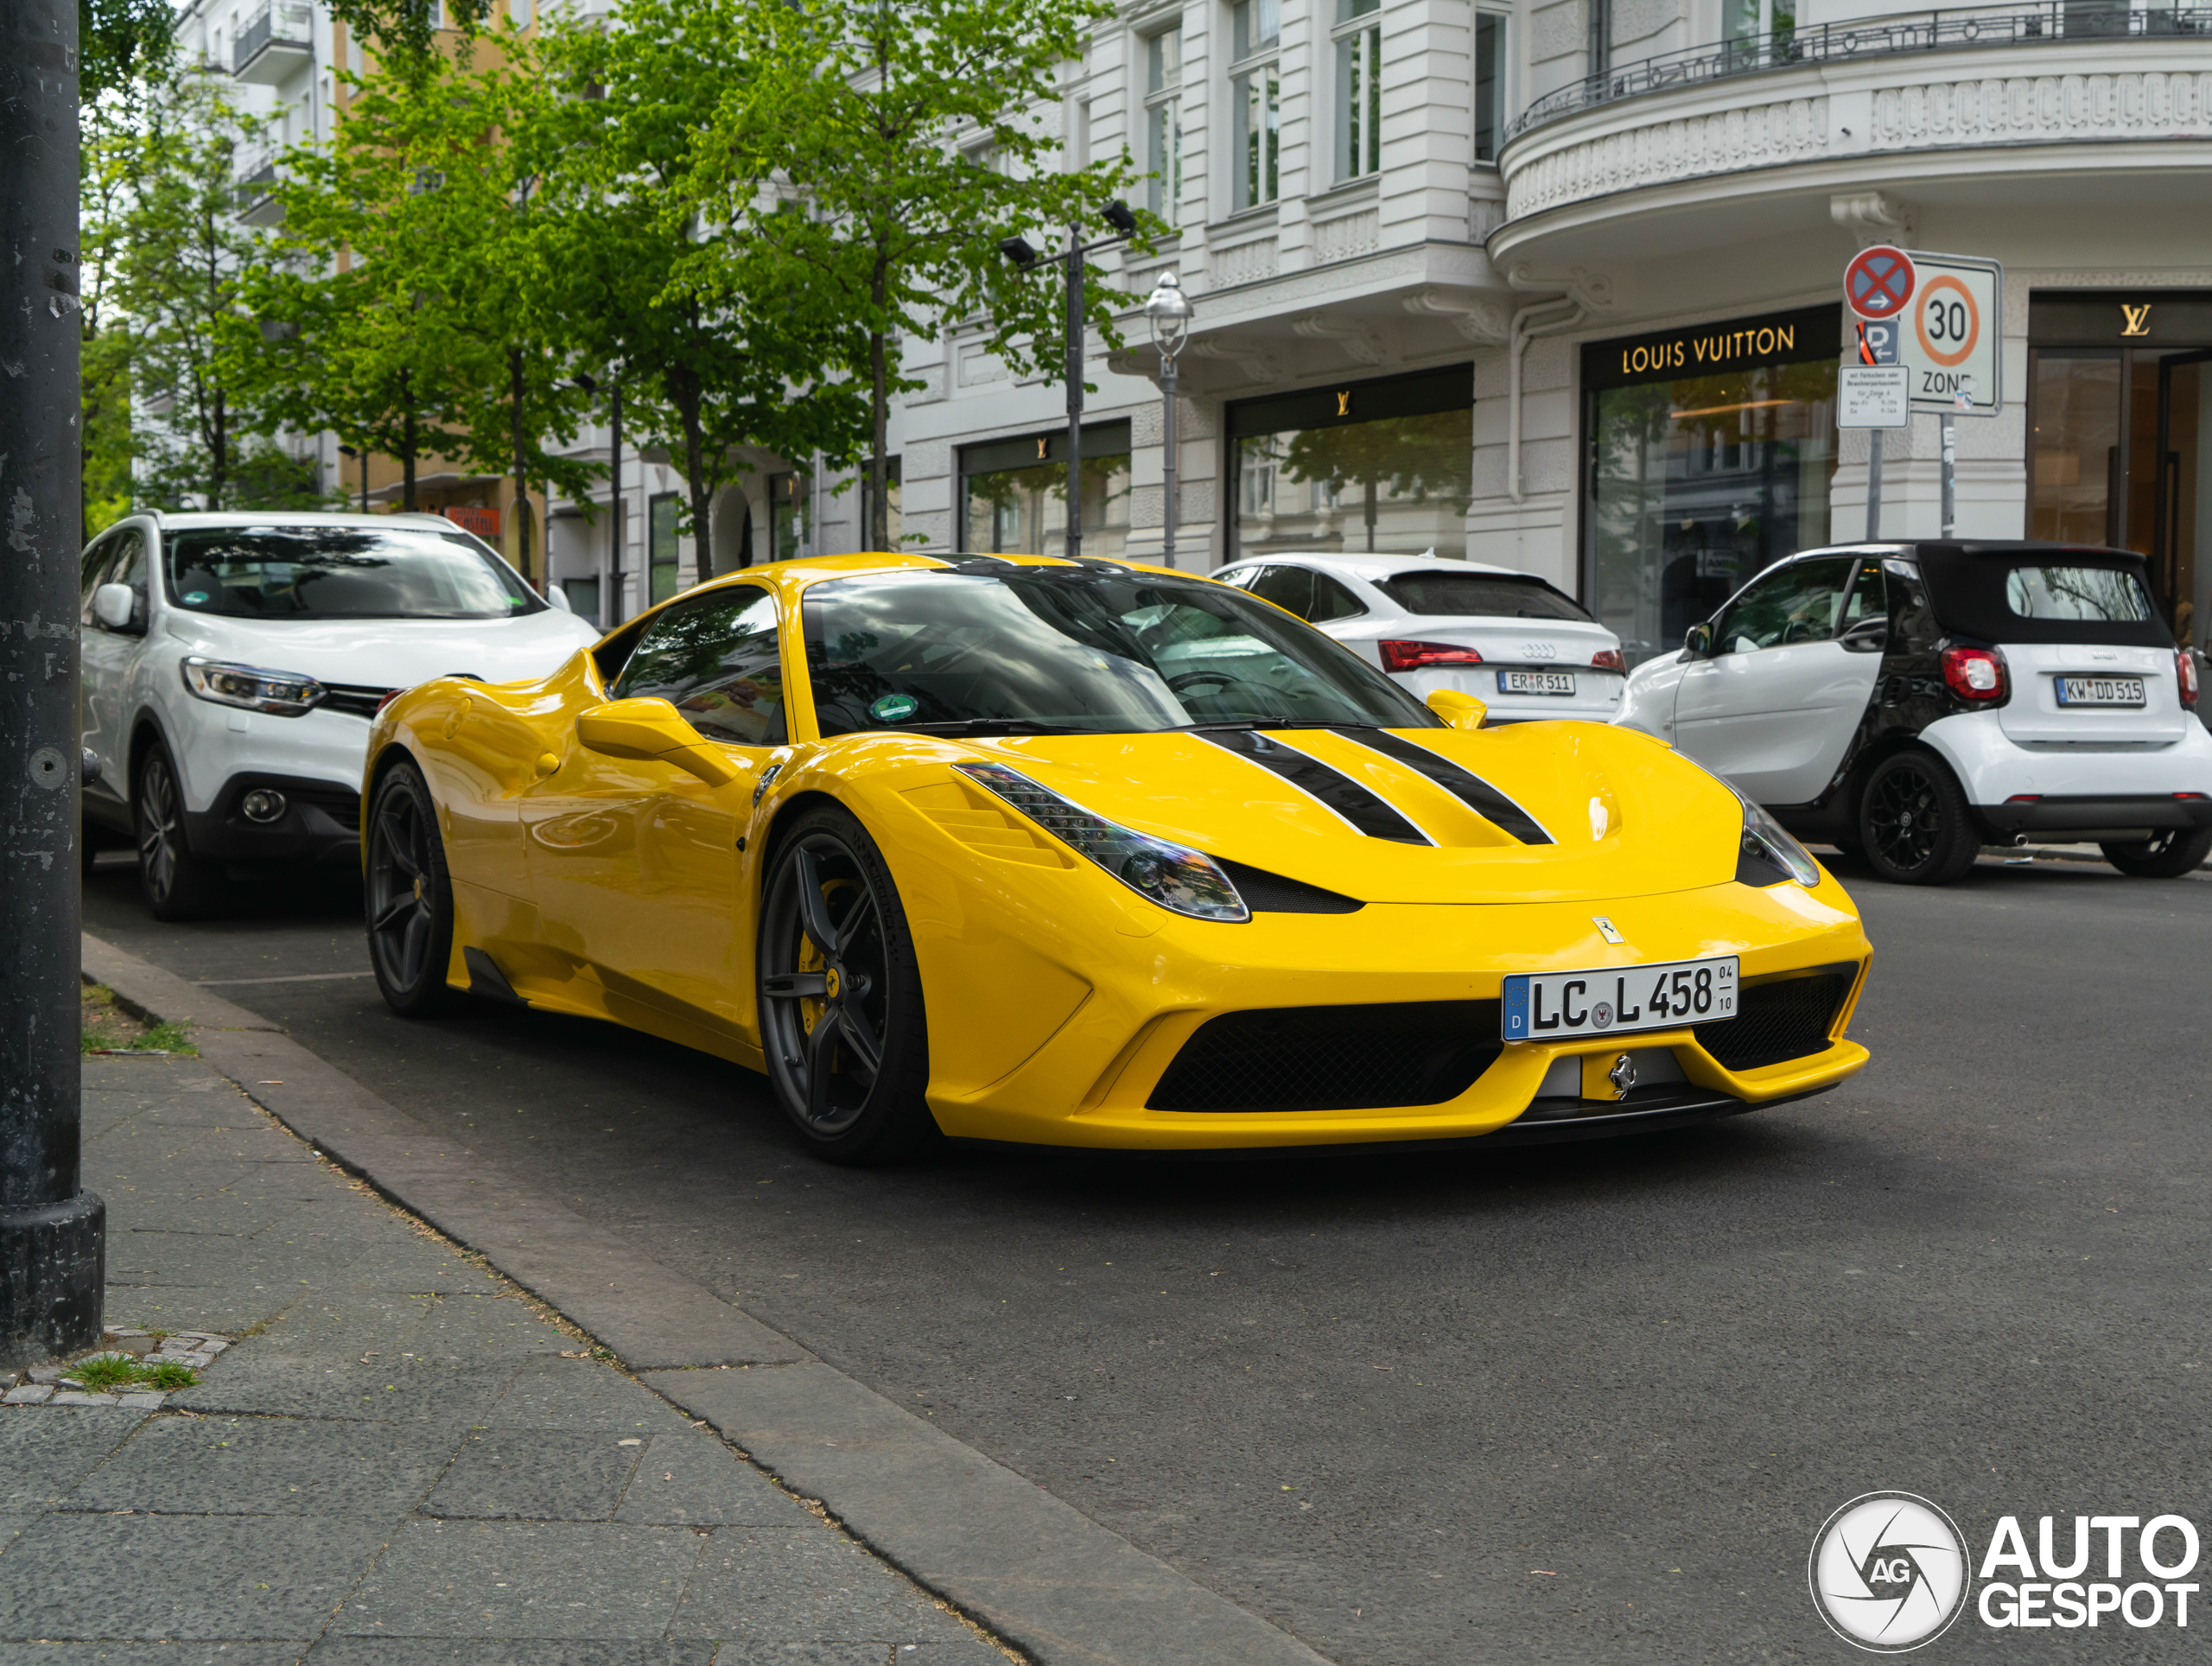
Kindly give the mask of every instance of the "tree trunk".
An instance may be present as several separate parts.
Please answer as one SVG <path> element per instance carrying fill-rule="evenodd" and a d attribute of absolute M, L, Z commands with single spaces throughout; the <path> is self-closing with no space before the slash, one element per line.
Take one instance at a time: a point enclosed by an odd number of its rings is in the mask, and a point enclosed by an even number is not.
<path fill-rule="evenodd" d="M 709 501 L 712 484 L 706 477 L 702 425 L 701 420 L 702 394 L 696 377 L 681 374 L 669 378 L 670 390 L 677 410 L 683 436 L 686 462 L 684 469 L 695 545 L 695 578 L 704 578 L 711 569 L 710 536 Z"/>
<path fill-rule="evenodd" d="M 885 333 L 878 328 L 870 334 L 872 436 L 868 548 L 881 553 L 891 550 L 887 497 L 887 345 Z M 879 302 L 883 286 L 880 277 L 875 287 Z"/>
<path fill-rule="evenodd" d="M 411 513 L 417 509 L 416 480 L 417 423 L 411 387 L 411 372 L 403 371 L 400 377 L 401 402 L 403 412 L 403 489 L 402 509 Z"/>
<path fill-rule="evenodd" d="M 224 508 L 224 494 L 228 482 L 228 442 L 226 403 L 223 391 L 219 385 L 213 392 L 208 502 L 209 509 Z"/>
<path fill-rule="evenodd" d="M 526 582 L 531 582 L 532 532 L 525 452 L 524 418 L 524 377 L 523 352 L 518 347 L 510 349 L 511 438 L 514 493 L 513 511 L 518 569 Z"/>

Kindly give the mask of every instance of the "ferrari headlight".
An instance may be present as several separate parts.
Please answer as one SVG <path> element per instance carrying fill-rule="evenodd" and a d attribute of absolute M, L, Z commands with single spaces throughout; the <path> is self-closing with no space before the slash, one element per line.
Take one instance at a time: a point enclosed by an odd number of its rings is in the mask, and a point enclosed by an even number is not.
<path fill-rule="evenodd" d="M 1763 807 L 1738 793 L 1744 807 L 1743 846 L 1745 855 L 1763 857 L 1802 886 L 1809 887 L 1819 885 L 1821 872 L 1813 856 Z"/>
<path fill-rule="evenodd" d="M 213 703 L 282 716 L 304 715 L 325 697 L 326 690 L 311 677 L 215 661 L 194 655 L 181 661 L 181 674 L 188 690 L 196 696 Z"/>
<path fill-rule="evenodd" d="M 1241 922 L 1249 920 L 1250 912 L 1224 870 L 1204 854 L 1119 825 L 1090 813 L 1010 768 L 990 763 L 960 763 L 953 767 L 1005 801 L 1150 901 L 1174 912 L 1202 919 Z"/>

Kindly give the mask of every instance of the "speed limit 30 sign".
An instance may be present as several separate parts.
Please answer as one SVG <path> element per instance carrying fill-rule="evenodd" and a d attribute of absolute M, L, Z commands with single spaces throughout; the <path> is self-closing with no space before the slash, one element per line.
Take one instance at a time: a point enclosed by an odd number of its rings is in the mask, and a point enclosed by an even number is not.
<path fill-rule="evenodd" d="M 1910 400 L 1912 410 L 1994 416 L 2001 408 L 2002 270 L 1993 260 L 1920 251 L 1885 251 L 1905 254 L 1910 277 L 1884 289 L 1869 283 L 1864 253 L 1847 267 L 1846 301 L 1862 317 L 1895 321 L 1897 362 L 1910 372 Z M 1900 302 L 1895 296 L 1899 287 L 1908 290 Z"/>

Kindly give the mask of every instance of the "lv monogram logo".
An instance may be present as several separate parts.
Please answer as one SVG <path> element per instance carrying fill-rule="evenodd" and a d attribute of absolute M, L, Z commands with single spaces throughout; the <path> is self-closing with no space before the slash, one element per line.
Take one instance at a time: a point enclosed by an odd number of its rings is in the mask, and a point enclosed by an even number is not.
<path fill-rule="evenodd" d="M 2147 320 L 2152 303 L 2145 303 L 2139 305 L 2120 304 L 2126 322 L 2121 334 L 2125 337 L 2139 337 L 2147 335 Z"/>
<path fill-rule="evenodd" d="M 1340 416 L 1347 416 L 1351 414 L 1350 410 L 1351 393 L 1348 390 L 1337 392 L 1338 409 L 1336 414 Z"/>
<path fill-rule="evenodd" d="M 1037 459 L 1041 461 L 1046 459 L 1047 438 L 1040 437 L 1036 441 L 1037 449 L 1036 454 Z"/>

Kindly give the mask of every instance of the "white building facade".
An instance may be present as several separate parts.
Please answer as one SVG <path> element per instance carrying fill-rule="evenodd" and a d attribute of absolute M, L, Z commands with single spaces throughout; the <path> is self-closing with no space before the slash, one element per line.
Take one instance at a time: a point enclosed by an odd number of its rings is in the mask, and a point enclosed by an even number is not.
<path fill-rule="evenodd" d="M 1201 570 L 1277 549 L 1433 550 L 1537 572 L 1586 601 L 1641 658 L 1669 648 L 1751 573 L 1793 550 L 1863 533 L 1867 436 L 1834 425 L 1843 265 L 1872 242 L 1997 258 L 2005 271 L 1999 412 L 1957 419 L 1958 534 L 2111 542 L 2145 552 L 2177 635 L 2202 642 L 2212 575 L 2212 246 L 2201 230 L 2212 161 L 2212 10 L 2088 0 L 1868 16 L 1846 0 L 1265 0 L 1127 5 L 1068 80 L 1064 113 L 1074 160 L 1128 147 L 1178 233 L 1151 257 L 1106 262 L 1140 296 L 1162 268 L 1176 270 L 1198 312 L 1182 362 L 1177 565 Z M 1055 550 L 1061 542 L 1065 409 L 1059 385 L 1014 379 L 969 332 L 909 346 L 908 367 L 928 385 L 898 413 L 904 532 L 931 548 Z M 1143 318 L 1108 366 L 1096 355 L 1085 436 L 1084 553 L 1157 559 L 1162 535 L 1160 401 Z M 1883 534 L 1937 535 L 1937 419 L 1919 416 L 1886 440 Z M 858 518 L 842 501 L 824 505 L 816 548 L 856 548 Z"/>

